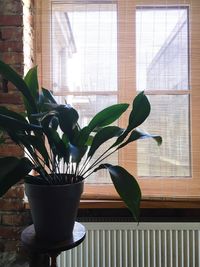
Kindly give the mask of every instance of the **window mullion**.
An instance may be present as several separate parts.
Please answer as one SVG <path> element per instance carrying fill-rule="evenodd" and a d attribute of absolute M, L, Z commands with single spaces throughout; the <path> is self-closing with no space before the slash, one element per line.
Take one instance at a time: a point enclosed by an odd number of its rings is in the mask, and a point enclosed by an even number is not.
<path fill-rule="evenodd" d="M 135 10 L 136 6 L 134 1 L 127 0 L 119 1 L 118 2 L 118 14 L 117 18 L 118 38 L 118 82 L 119 102 L 126 102 L 132 104 L 131 101 L 136 94 L 136 56 L 135 27 Z M 124 167 L 132 173 L 137 174 L 137 158 L 136 145 L 134 144 L 126 147 L 121 151 L 119 151 L 119 164 Z M 126 126 L 128 122 L 128 111 L 123 118 L 119 122 L 122 128 Z"/>

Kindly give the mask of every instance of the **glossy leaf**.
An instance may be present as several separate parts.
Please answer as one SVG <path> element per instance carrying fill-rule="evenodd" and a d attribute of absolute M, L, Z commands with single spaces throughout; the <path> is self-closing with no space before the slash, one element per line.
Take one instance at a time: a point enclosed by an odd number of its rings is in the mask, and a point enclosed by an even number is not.
<path fill-rule="evenodd" d="M 145 121 L 148 116 L 149 116 L 151 107 L 147 97 L 144 94 L 144 92 L 142 92 L 138 94 L 133 101 L 132 108 L 131 112 L 129 116 L 129 123 L 126 130 L 124 132 L 116 141 L 113 145 L 113 147 L 118 145 L 121 144 L 132 130 L 137 127 Z"/>
<path fill-rule="evenodd" d="M 44 88 L 42 88 L 42 92 L 44 97 L 44 103 L 52 103 L 57 104 L 57 102 L 54 97 L 50 91 L 51 90 L 48 90 Z"/>
<path fill-rule="evenodd" d="M 102 128 L 94 137 L 91 147 L 88 153 L 88 157 L 92 157 L 95 152 L 99 147 L 100 146 L 110 139 L 114 137 L 118 137 L 119 136 L 123 133 L 124 129 L 121 128 L 116 126 L 109 126 Z"/>
<path fill-rule="evenodd" d="M 77 147 L 74 145 L 70 144 L 69 147 L 70 154 L 72 157 L 72 162 L 76 163 L 78 164 L 81 160 L 85 154 L 87 150 L 87 146 Z"/>
<path fill-rule="evenodd" d="M 77 135 L 76 135 L 74 139 L 74 143 L 78 145 L 78 146 L 82 146 L 87 143 L 91 132 L 89 127 L 87 126 L 85 126 L 85 127 L 81 129 Z"/>
<path fill-rule="evenodd" d="M 49 166 L 49 156 L 43 139 L 38 137 L 39 136 L 29 135 L 25 135 L 21 136 L 21 141 L 24 146 L 28 149 L 28 147 L 33 147 L 34 149 L 34 154 L 37 153 L 35 150 L 39 152 L 43 158 L 47 166 Z"/>
<path fill-rule="evenodd" d="M 9 117 L 13 118 L 17 120 L 19 120 L 24 123 L 28 123 L 24 116 L 23 116 L 20 114 L 10 110 L 5 107 L 0 107 L 0 115 L 5 115 Z"/>
<path fill-rule="evenodd" d="M 137 127 L 144 122 L 149 115 L 150 113 L 151 108 L 148 99 L 144 93 L 145 92 L 140 92 L 135 98 L 133 102 L 132 109 L 132 110 L 129 117 L 129 122 L 128 129 L 131 130 Z"/>
<path fill-rule="evenodd" d="M 139 219 L 140 204 L 141 196 L 141 191 L 139 186 L 135 178 L 127 171 L 123 168 L 119 166 L 115 166 L 108 164 L 102 164 L 94 171 L 96 171 L 100 169 L 106 169 L 108 170 L 116 190 L 123 200 L 131 212 L 136 221 L 140 220 Z"/>
<path fill-rule="evenodd" d="M 13 157 L 6 157 L 4 158 L 0 158 L 0 197 L 4 195 L 10 187 L 14 185 L 22 179 L 32 170 L 33 166 L 29 159 L 25 158 L 20 159 Z"/>
<path fill-rule="evenodd" d="M 41 128 L 40 126 L 27 123 L 24 122 L 20 120 L 13 118 L 12 117 L 1 114 L 0 115 L 0 125 L 2 129 L 14 131 L 26 131 L 41 130 Z"/>
<path fill-rule="evenodd" d="M 69 105 L 60 105 L 56 110 L 58 113 L 59 124 L 61 129 L 68 137 L 71 143 L 72 141 L 73 143 L 74 132 L 74 128 L 75 130 L 76 126 L 79 116 L 76 110 Z"/>
<path fill-rule="evenodd" d="M 116 104 L 108 107 L 104 109 L 95 115 L 88 125 L 88 127 L 90 130 L 91 133 L 96 127 L 103 127 L 111 124 L 119 118 L 127 109 L 129 105 L 125 103 L 123 104 Z"/>
<path fill-rule="evenodd" d="M 24 80 L 27 85 L 29 89 L 29 91 L 35 101 L 37 102 L 37 100 L 39 92 L 39 88 L 37 72 L 37 67 L 38 66 L 34 67 L 29 70 L 24 78 Z"/>
<path fill-rule="evenodd" d="M 28 112 L 29 113 L 33 112 L 33 113 L 37 112 L 37 108 L 34 100 L 31 94 L 27 85 L 23 79 L 18 75 L 16 71 L 15 71 L 8 65 L 1 61 L 0 62 L 0 74 L 2 74 L 5 79 L 6 79 L 15 85 L 18 90 L 21 91 L 21 92 L 25 98 L 25 105 Z"/>
<path fill-rule="evenodd" d="M 115 121 L 126 111 L 129 106 L 129 105 L 125 103 L 126 104 L 116 104 L 106 108 L 101 111 L 95 115 L 88 125 L 81 130 L 79 136 L 79 145 L 82 145 L 86 143 L 87 142 L 91 132 L 95 131 L 96 128 L 101 128 L 111 124 Z"/>
<path fill-rule="evenodd" d="M 57 131 L 57 128 L 55 129 L 52 124 L 52 122 L 55 118 L 56 119 L 52 113 L 50 112 L 49 111 L 41 120 L 41 124 L 44 132 L 47 138 L 51 149 L 55 157 L 58 156 L 59 158 L 64 157 L 65 157 L 66 149 L 65 144 L 60 137 Z"/>
<path fill-rule="evenodd" d="M 126 142 L 125 142 L 118 147 L 118 149 L 119 149 L 134 141 L 141 139 L 146 139 L 150 138 L 154 139 L 157 143 L 159 145 L 161 145 L 162 141 L 162 138 L 160 136 L 156 135 L 152 135 L 146 132 L 141 131 L 138 127 L 137 129 L 133 130 L 130 135 Z"/>

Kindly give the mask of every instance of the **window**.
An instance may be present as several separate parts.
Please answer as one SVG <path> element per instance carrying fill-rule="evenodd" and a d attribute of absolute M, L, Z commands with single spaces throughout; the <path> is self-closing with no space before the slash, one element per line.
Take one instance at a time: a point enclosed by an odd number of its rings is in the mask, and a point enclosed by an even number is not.
<path fill-rule="evenodd" d="M 145 128 L 156 132 L 157 128 L 163 139 L 163 146 L 159 149 L 154 148 L 152 142 L 140 142 L 138 152 L 138 176 L 145 176 L 174 177 L 191 177 L 191 161 L 190 140 L 191 136 L 190 131 L 190 115 L 189 111 L 190 95 L 189 72 L 189 41 L 188 6 L 167 6 L 145 7 L 139 6 L 136 11 L 136 43 L 137 89 L 146 91 L 152 104 L 152 111 L 150 119 L 145 124 Z"/>
<path fill-rule="evenodd" d="M 150 116 L 143 126 L 145 130 L 162 135 L 163 143 L 160 148 L 152 141 L 140 141 L 126 148 L 110 159 L 113 164 L 117 162 L 129 170 L 138 180 L 141 186 L 144 199 L 152 198 L 183 199 L 187 197 L 191 199 L 198 199 L 200 188 L 199 168 L 200 164 L 198 153 L 200 149 L 199 134 L 199 119 L 200 109 L 198 103 L 200 95 L 199 51 L 200 43 L 199 33 L 200 19 L 200 2 L 196 0 L 169 0 L 165 1 L 157 0 L 125 0 L 75 1 L 60 0 L 56 1 L 47 0 L 37 1 L 36 18 L 36 60 L 39 66 L 41 81 L 43 86 L 51 89 L 60 102 L 66 101 L 73 104 L 81 112 L 81 121 L 83 125 L 88 122 L 93 115 L 104 107 L 117 102 L 129 102 L 139 91 L 144 90 L 152 105 L 152 111 Z M 95 176 L 88 180 L 89 183 L 86 188 L 86 198 L 97 199 L 112 199 L 116 197 L 113 187 L 109 185 L 109 177 L 103 172 L 97 180 Z M 122 127 L 127 118 L 125 117 L 119 123 Z"/>

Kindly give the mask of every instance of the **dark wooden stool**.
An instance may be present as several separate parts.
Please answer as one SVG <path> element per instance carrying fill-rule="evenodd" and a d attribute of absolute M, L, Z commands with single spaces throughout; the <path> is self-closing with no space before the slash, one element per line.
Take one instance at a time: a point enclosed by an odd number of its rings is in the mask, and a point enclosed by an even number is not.
<path fill-rule="evenodd" d="M 77 222 L 76 221 L 74 227 L 73 232 L 73 236 L 72 238 L 65 241 L 59 242 L 60 243 L 51 244 L 43 242 L 40 241 L 42 240 L 37 240 L 34 227 L 35 226 L 31 225 L 24 230 L 21 235 L 21 239 L 24 246 L 31 252 L 37 254 L 48 254 L 51 260 L 51 265 L 49 265 L 49 260 L 47 260 L 47 262 L 44 266 L 44 267 L 48 266 L 55 267 L 57 266 L 56 259 L 59 254 L 63 251 L 65 251 L 73 248 L 79 245 L 85 238 L 86 233 L 85 231 L 85 227 L 81 224 Z M 30 263 L 30 267 L 36 267 L 35 263 Z"/>

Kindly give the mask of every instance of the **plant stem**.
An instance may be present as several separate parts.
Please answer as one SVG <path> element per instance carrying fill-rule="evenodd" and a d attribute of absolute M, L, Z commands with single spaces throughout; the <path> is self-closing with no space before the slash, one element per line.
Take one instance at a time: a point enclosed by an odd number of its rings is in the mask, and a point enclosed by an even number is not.
<path fill-rule="evenodd" d="M 86 167 L 88 163 L 90 160 L 90 158 L 86 157 L 86 158 L 78 174 L 79 175 L 80 175 L 81 177 L 82 173 Z"/>
<path fill-rule="evenodd" d="M 107 151 L 108 153 L 108 150 L 99 157 L 88 169 L 84 172 L 82 176 L 83 176 L 89 171 L 99 164 L 101 162 L 112 154 L 117 151 L 118 148 L 117 148 L 102 158 L 103 154 L 104 156 Z M 83 178 L 86 178 L 92 174 L 94 170 L 93 170 L 85 177 Z"/>
<path fill-rule="evenodd" d="M 105 154 L 112 148 L 109 147 L 106 151 L 95 160 L 92 164 L 82 175 L 83 177 L 85 174 L 86 173 L 94 167 L 100 162 L 104 159 L 108 157 L 107 156 L 105 157 L 104 158 Z M 86 165 L 85 164 L 85 169 L 88 164 L 90 160 L 90 157 Z M 108 155 L 108 156 L 114 152 L 115 150 Z M 101 158 L 104 157 L 103 159 Z"/>

